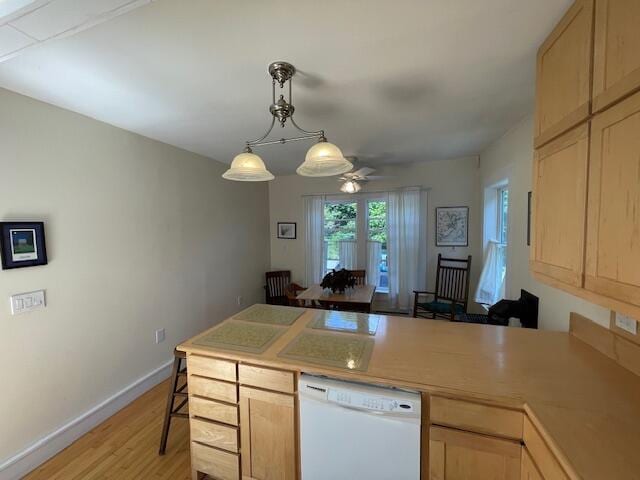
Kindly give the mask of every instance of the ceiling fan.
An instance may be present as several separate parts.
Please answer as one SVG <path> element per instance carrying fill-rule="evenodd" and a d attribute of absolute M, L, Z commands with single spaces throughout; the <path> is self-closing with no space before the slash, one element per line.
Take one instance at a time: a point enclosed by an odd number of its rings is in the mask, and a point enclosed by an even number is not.
<path fill-rule="evenodd" d="M 344 182 L 340 188 L 341 191 L 347 193 L 356 193 L 361 190 L 361 183 L 369 181 L 384 179 L 386 177 L 369 175 L 377 170 L 369 167 L 362 167 L 357 170 L 352 172 L 348 172 L 339 177 L 337 181 Z"/>

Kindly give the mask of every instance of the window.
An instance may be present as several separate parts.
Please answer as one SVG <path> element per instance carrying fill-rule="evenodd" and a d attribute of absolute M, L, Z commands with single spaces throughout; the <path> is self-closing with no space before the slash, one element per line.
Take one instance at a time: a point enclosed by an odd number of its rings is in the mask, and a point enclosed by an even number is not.
<path fill-rule="evenodd" d="M 487 308 L 503 298 L 505 294 L 505 283 L 507 268 L 508 218 L 509 196 L 509 189 L 505 182 L 485 189 L 484 214 L 484 242 L 487 247 L 483 267 L 478 284 L 475 298 L 476 302 L 483 305 Z"/>
<path fill-rule="evenodd" d="M 504 290 L 504 281 L 506 276 L 507 262 L 508 223 L 508 211 L 509 191 L 507 186 L 497 189 L 498 195 L 498 199 L 497 203 L 498 207 L 497 224 L 498 225 L 497 240 L 499 242 L 498 251 L 498 274 Z"/>
<path fill-rule="evenodd" d="M 371 249 L 379 249 L 379 252 L 375 251 L 375 258 L 379 258 L 379 260 L 368 261 L 368 268 L 373 268 L 373 264 L 377 263 L 377 275 L 371 277 L 377 279 L 377 290 L 381 292 L 388 292 L 388 276 L 387 253 L 387 202 L 383 200 L 372 200 L 367 202 L 367 238 L 369 242 L 374 242 L 367 246 Z M 376 242 L 379 246 L 375 245 Z M 369 253 L 374 254 L 374 252 Z"/>
<path fill-rule="evenodd" d="M 367 269 L 368 281 L 376 281 L 377 292 L 388 292 L 387 239 L 387 200 L 383 197 L 364 196 L 358 196 L 357 201 L 327 200 L 324 205 L 324 259 L 323 263 L 325 273 L 335 269 Z"/>
<path fill-rule="evenodd" d="M 345 261 L 344 257 L 345 253 L 344 247 L 346 242 L 351 242 L 354 250 L 357 248 L 357 204 L 354 202 L 326 202 L 324 208 L 324 229 L 325 251 L 325 274 L 333 269 L 350 268 L 355 268 L 355 265 L 343 265 Z M 343 253 L 342 264 L 340 256 L 342 246 Z M 354 256 L 358 250 L 353 252 Z M 356 259 L 347 259 L 350 261 Z"/>
<path fill-rule="evenodd" d="M 497 205 L 498 209 L 497 222 L 498 233 L 497 234 L 497 241 L 502 244 L 507 244 L 508 238 L 508 211 L 509 191 L 507 187 L 503 187 L 496 190 L 498 194 Z"/>

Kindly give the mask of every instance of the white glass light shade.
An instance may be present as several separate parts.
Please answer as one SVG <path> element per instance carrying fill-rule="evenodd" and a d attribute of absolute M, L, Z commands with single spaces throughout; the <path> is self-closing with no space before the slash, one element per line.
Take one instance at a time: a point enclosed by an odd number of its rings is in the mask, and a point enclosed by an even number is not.
<path fill-rule="evenodd" d="M 342 192 L 349 193 L 356 193 L 361 190 L 361 186 L 356 181 L 350 180 L 348 181 L 347 181 L 342 185 L 340 189 Z"/>
<path fill-rule="evenodd" d="M 345 173 L 352 170 L 353 166 L 343 155 L 340 149 L 335 145 L 325 141 L 321 141 L 310 148 L 306 154 L 304 163 L 297 168 L 297 173 L 302 176 L 315 177 L 320 177 L 337 175 Z"/>
<path fill-rule="evenodd" d="M 257 155 L 250 152 L 243 152 L 234 158 L 229 169 L 222 175 L 223 178 L 236 181 L 268 181 L 274 179 L 274 175 L 269 172 L 261 158 Z"/>

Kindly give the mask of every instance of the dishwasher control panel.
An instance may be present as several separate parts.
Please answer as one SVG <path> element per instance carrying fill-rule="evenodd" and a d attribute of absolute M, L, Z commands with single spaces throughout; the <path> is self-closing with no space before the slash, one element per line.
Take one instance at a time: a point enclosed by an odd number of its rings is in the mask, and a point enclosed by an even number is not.
<path fill-rule="evenodd" d="M 401 400 L 386 398 L 381 396 L 371 395 L 355 391 L 329 388 L 327 394 L 327 400 L 342 405 L 356 408 L 382 412 L 407 413 L 411 413 L 415 412 L 415 407 L 413 402 L 405 400 Z"/>

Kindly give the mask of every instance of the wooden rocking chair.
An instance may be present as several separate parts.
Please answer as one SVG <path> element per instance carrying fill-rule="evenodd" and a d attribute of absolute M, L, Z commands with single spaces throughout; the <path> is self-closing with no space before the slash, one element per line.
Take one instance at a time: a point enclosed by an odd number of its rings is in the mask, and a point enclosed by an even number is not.
<path fill-rule="evenodd" d="M 444 258 L 439 253 L 438 258 L 436 277 L 435 291 L 414 291 L 414 300 L 413 317 L 432 318 L 430 319 L 443 318 L 453 321 L 457 316 L 467 312 L 469 285 L 469 279 L 472 256 L 469 255 L 466 259 Z M 431 295 L 432 300 L 423 297 Z"/>

